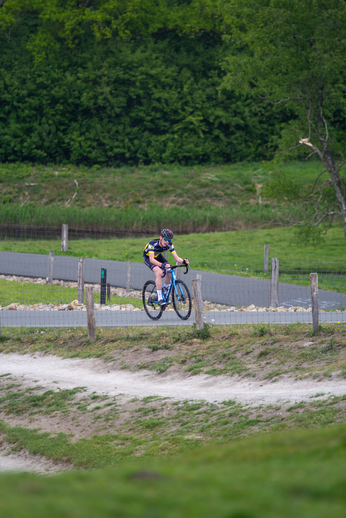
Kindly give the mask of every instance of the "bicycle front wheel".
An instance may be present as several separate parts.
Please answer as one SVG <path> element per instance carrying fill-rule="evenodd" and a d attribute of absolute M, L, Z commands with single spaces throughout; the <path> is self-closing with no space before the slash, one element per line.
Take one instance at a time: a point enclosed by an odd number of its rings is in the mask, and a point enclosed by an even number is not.
<path fill-rule="evenodd" d="M 156 286 L 154 281 L 147 281 L 144 285 L 142 292 L 142 299 L 144 308 L 147 315 L 153 320 L 158 320 L 162 316 L 163 310 L 158 304 L 158 300 L 157 295 Z"/>
<path fill-rule="evenodd" d="M 178 316 L 183 320 L 187 320 L 190 316 L 192 307 L 191 298 L 187 285 L 182 281 L 176 281 L 172 291 L 173 291 L 173 306 Z"/>

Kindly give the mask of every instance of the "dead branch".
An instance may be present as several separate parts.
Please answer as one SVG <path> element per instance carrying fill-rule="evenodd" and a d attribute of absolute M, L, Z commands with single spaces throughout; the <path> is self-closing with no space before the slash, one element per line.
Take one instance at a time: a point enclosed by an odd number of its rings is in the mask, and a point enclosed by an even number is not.
<path fill-rule="evenodd" d="M 242 231 L 245 232 L 256 232 L 256 231 L 269 225 L 276 224 L 280 225 L 282 227 L 287 227 L 292 226 L 304 223 L 301 221 L 284 220 L 286 219 L 281 220 L 275 219 L 269 222 L 264 224 L 260 226 L 255 229 L 245 230 Z M 281 225 L 283 221 L 288 221 L 289 223 L 285 225 Z"/>
<path fill-rule="evenodd" d="M 78 192 L 78 184 L 77 180 L 74 180 L 74 182 L 76 185 L 76 191 L 72 197 L 73 198 L 69 198 L 65 203 L 66 206 L 69 206 L 74 200 Z"/>
<path fill-rule="evenodd" d="M 310 147 L 314 150 L 314 153 L 317 153 L 322 161 L 323 161 L 323 156 L 320 150 L 312 144 L 310 143 L 308 138 L 304 138 L 306 139 L 302 139 L 298 142 L 301 144 L 306 145 Z"/>
<path fill-rule="evenodd" d="M 286 102 L 292 100 L 300 100 L 303 98 L 301 97 L 290 97 L 286 99 L 283 99 L 278 102 L 275 102 L 264 96 L 265 97 L 258 95 L 259 98 L 263 100 L 267 100 L 269 102 L 274 105 L 278 105 L 284 102 Z"/>
<path fill-rule="evenodd" d="M 19 206 L 21 207 L 27 203 L 29 201 L 30 197 L 31 196 L 27 196 L 26 200 Z"/>
<path fill-rule="evenodd" d="M 344 160 L 337 168 L 336 170 L 338 174 L 339 171 L 346 162 L 346 160 Z"/>
<path fill-rule="evenodd" d="M 317 152 L 315 151 L 312 152 L 304 159 L 307 160 Z"/>
<path fill-rule="evenodd" d="M 327 218 L 331 218 L 336 215 L 342 215 L 342 213 L 340 212 L 333 211 L 331 212 L 324 212 L 317 213 L 321 215 L 321 217 L 317 222 L 313 223 L 312 223 L 314 218 L 313 218 L 311 222 L 313 226 L 315 227 L 319 225 Z"/>
<path fill-rule="evenodd" d="M 331 183 L 331 179 L 329 178 L 323 182 L 319 188 L 315 191 L 315 189 L 317 182 L 322 175 L 328 172 L 326 171 L 328 170 L 323 170 L 318 176 L 315 181 L 312 189 L 310 194 L 309 194 L 307 198 L 309 198 L 311 197 L 323 188 L 323 186 L 327 183 Z"/>

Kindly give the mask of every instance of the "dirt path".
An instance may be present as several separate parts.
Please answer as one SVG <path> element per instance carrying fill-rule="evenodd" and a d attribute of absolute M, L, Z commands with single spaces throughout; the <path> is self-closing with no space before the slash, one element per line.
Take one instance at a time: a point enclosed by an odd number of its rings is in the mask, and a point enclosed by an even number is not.
<path fill-rule="evenodd" d="M 34 355 L 0 354 L 0 375 L 8 373 L 20 377 L 22 382 L 35 382 L 49 389 L 70 389 L 80 386 L 86 387 L 89 392 L 106 393 L 113 396 L 121 394 L 133 397 L 159 396 L 172 398 L 178 400 L 194 399 L 216 402 L 232 399 L 243 404 L 271 404 L 281 401 L 294 402 L 306 400 L 317 393 L 328 395 L 341 395 L 346 394 L 346 380 L 329 380 L 315 381 L 310 379 L 302 381 L 295 381 L 291 378 L 282 379 L 274 383 L 267 381 L 252 381 L 226 376 L 215 377 L 206 375 L 190 376 L 186 374 L 155 374 L 147 371 L 134 373 L 123 370 L 116 370 L 107 363 L 101 360 L 62 359 L 52 355 Z"/>

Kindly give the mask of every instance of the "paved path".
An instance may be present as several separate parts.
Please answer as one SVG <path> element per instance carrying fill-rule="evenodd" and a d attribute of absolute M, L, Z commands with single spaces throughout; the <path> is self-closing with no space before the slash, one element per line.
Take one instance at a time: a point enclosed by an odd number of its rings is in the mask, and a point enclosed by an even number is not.
<path fill-rule="evenodd" d="M 87 323 L 86 311 L 39 311 L 17 310 L 1 310 L 0 315 L 0 322 L 2 327 L 86 327 Z M 223 312 L 209 311 L 204 313 L 207 322 L 214 324 L 249 324 L 270 323 L 275 324 L 312 323 L 312 313 L 294 312 L 273 313 L 269 312 Z M 180 320 L 174 312 L 165 312 L 159 321 L 153 321 L 148 318 L 144 311 L 95 311 L 96 326 L 101 327 L 156 326 L 177 326 L 184 325 L 191 326 L 195 321 L 193 312 L 187 321 Z M 320 323 L 334 323 L 341 322 L 346 323 L 346 312 L 341 313 L 320 313 Z"/>
<path fill-rule="evenodd" d="M 202 299 L 218 303 L 237 306 L 246 306 L 253 305 L 268 307 L 270 303 L 270 284 L 269 280 L 242 277 L 192 270 L 186 276 L 181 272 L 181 277 L 191 288 L 191 280 L 196 278 L 198 272 L 202 277 Z M 16 253 L 10 252 L 0 252 L 0 274 L 11 275 L 18 275 L 32 277 L 48 277 L 48 255 Z M 85 259 L 85 282 L 92 283 L 100 283 L 100 276 L 101 268 L 107 268 L 107 280 L 112 286 L 125 287 L 127 275 L 127 262 L 92 259 Z M 296 306 L 309 307 L 311 303 L 310 287 L 279 283 L 279 304 L 287 307 Z M 78 258 L 73 257 L 55 256 L 54 261 L 54 278 L 69 281 L 77 281 L 78 263 Z M 346 308 L 346 293 L 340 293 L 324 290 L 319 290 L 320 309 L 329 310 L 333 309 Z M 136 289 L 141 289 L 145 281 L 155 277 L 144 264 L 132 263 L 131 276 L 131 288 Z"/>

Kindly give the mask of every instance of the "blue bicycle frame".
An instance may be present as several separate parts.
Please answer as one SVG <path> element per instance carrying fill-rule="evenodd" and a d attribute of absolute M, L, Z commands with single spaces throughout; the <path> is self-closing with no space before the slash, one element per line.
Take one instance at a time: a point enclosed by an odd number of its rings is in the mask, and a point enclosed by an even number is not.
<path fill-rule="evenodd" d="M 177 299 L 179 302 L 185 302 L 184 292 L 183 291 L 178 280 L 178 288 L 177 285 L 177 278 L 174 270 L 178 267 L 182 267 L 179 264 L 178 266 L 174 266 L 169 269 L 166 270 L 166 273 L 171 273 L 171 279 L 169 287 L 167 292 L 166 295 L 163 295 L 163 298 L 167 305 L 168 305 L 170 296 L 172 291 L 173 286 L 174 287 L 174 291 Z M 188 265 L 184 265 L 186 268 L 186 274 L 188 270 Z M 153 301 L 151 302 L 158 305 L 158 301 Z"/>

